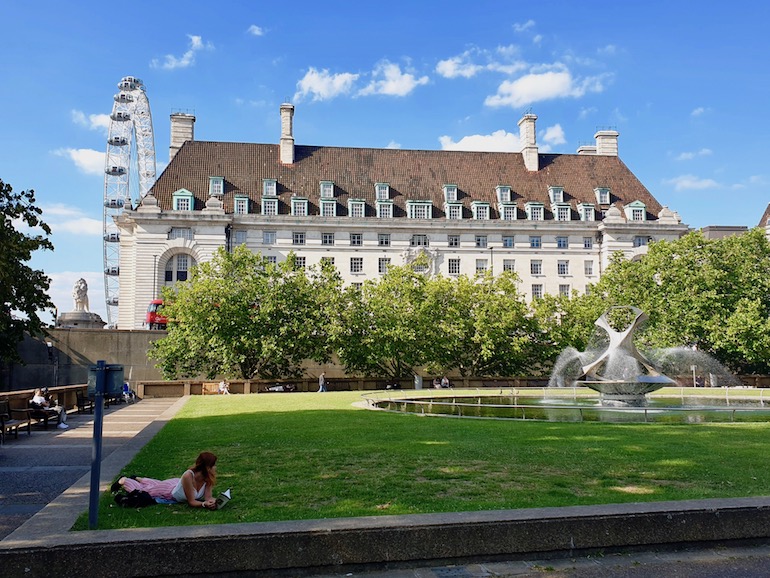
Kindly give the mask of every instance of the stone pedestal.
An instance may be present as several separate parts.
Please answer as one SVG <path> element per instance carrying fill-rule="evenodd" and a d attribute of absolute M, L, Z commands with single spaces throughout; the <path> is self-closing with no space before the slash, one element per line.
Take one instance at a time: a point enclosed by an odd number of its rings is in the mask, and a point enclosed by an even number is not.
<path fill-rule="evenodd" d="M 76 311 L 74 312 L 63 313 L 58 316 L 56 323 L 56 327 L 67 328 L 94 329 L 103 329 L 106 324 L 98 314 L 84 311 Z"/>

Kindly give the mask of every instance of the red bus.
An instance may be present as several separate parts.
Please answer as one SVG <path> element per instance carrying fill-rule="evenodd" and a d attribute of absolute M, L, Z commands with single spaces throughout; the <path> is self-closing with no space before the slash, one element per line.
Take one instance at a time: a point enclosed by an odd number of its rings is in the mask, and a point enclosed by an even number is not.
<path fill-rule="evenodd" d="M 148 307 L 145 320 L 145 326 L 152 330 L 162 330 L 166 329 L 167 322 L 167 318 L 162 315 L 163 301 L 160 299 L 153 299 Z"/>

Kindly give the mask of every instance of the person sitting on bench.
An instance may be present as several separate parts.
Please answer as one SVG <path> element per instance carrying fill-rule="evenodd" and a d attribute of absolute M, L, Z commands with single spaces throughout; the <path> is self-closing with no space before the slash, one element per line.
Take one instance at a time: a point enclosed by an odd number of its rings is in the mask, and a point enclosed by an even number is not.
<path fill-rule="evenodd" d="M 37 388 L 31 401 L 31 405 L 33 409 L 37 409 L 45 411 L 48 410 L 56 412 L 58 416 L 58 428 L 62 429 L 66 429 L 69 427 L 66 422 L 67 420 L 67 414 L 65 408 L 58 405 L 58 401 L 54 401 L 54 407 L 51 407 L 50 397 L 47 388 Z"/>

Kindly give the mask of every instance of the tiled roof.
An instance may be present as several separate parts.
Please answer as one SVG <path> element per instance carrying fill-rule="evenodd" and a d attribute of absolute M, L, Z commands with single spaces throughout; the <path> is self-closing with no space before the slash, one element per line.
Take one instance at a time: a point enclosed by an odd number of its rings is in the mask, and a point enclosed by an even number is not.
<path fill-rule="evenodd" d="M 770 204 L 768 204 L 757 226 L 761 227 L 765 227 L 768 223 L 768 219 L 770 219 Z"/>
<path fill-rule="evenodd" d="M 252 200 L 250 212 L 260 212 L 263 179 L 277 179 L 280 214 L 290 214 L 290 199 L 293 195 L 309 198 L 309 215 L 319 214 L 320 181 L 333 181 L 338 202 L 337 215 L 347 215 L 347 199 L 363 199 L 367 201 L 366 216 L 375 215 L 375 182 L 389 183 L 396 217 L 405 215 L 406 200 L 433 200 L 433 218 L 444 217 L 443 185 L 450 184 L 458 185 L 458 200 L 464 204 L 464 219 L 471 216 L 471 202 L 475 200 L 490 202 L 492 218 L 497 218 L 495 186 L 506 185 L 511 186 L 511 200 L 518 202 L 519 218 L 524 218 L 524 204 L 530 200 L 545 204 L 546 219 L 552 219 L 548 186 L 564 187 L 564 200 L 570 203 L 574 212 L 580 202 L 596 204 L 595 187 L 608 187 L 611 192 L 611 202 L 623 205 L 638 200 L 646 205 L 649 219 L 655 219 L 662 206 L 617 156 L 565 154 L 539 154 L 540 171 L 532 172 L 526 170 L 521 153 L 440 151 L 309 146 L 295 146 L 295 162 L 291 166 L 279 163 L 279 145 L 222 142 L 188 141 L 181 148 L 151 189 L 161 209 L 170 210 L 173 205 L 173 192 L 183 188 L 195 194 L 195 211 L 204 208 L 209 188 L 209 176 L 220 176 L 225 178 L 224 209 L 232 213 L 235 195 L 246 195 Z"/>

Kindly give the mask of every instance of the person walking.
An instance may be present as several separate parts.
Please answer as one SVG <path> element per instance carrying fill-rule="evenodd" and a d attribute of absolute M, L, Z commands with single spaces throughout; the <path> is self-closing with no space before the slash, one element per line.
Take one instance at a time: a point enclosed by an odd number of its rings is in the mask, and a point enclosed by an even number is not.
<path fill-rule="evenodd" d="M 318 392 L 327 392 L 326 387 L 325 372 L 321 372 L 318 379 L 319 385 L 319 387 Z"/>

